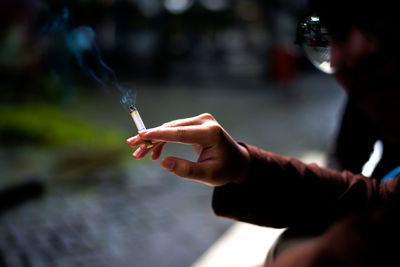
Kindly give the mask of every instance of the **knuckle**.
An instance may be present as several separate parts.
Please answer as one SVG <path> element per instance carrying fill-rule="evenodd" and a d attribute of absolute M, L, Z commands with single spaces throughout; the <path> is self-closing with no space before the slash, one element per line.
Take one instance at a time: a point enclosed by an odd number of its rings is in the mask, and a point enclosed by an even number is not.
<path fill-rule="evenodd" d="M 184 138 L 186 134 L 186 130 L 185 130 L 182 128 L 177 128 L 176 130 L 176 134 L 178 138 L 178 139 L 182 139 Z"/>
<path fill-rule="evenodd" d="M 215 118 L 209 113 L 204 113 L 200 115 L 200 118 L 203 120 L 210 120 L 215 121 Z"/>
<path fill-rule="evenodd" d="M 209 132 L 212 137 L 217 137 L 222 136 L 220 135 L 224 132 L 223 131 L 222 127 L 218 124 L 212 124 L 208 126 Z"/>
<path fill-rule="evenodd" d="M 175 121 L 169 121 L 171 122 L 167 122 L 163 124 L 162 123 L 162 127 L 173 127 L 177 125 L 177 122 Z"/>
<path fill-rule="evenodd" d="M 183 165 L 181 169 L 181 172 L 182 176 L 187 177 L 193 177 L 194 173 L 193 168 L 192 169 L 190 165 Z"/>

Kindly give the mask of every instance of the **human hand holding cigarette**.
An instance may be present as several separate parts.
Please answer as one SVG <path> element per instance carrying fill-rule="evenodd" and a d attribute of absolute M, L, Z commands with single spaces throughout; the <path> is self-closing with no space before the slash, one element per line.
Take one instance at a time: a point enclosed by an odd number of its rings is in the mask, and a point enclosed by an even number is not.
<path fill-rule="evenodd" d="M 143 158 L 151 151 L 151 159 L 155 160 L 159 159 L 163 148 L 165 144 L 170 142 L 186 144 L 190 144 L 199 156 L 197 162 L 193 162 L 183 159 L 175 157 L 166 157 L 161 162 L 162 167 L 178 176 L 185 178 L 199 181 L 203 183 L 215 186 L 223 185 L 230 182 L 241 183 L 246 176 L 250 161 L 250 157 L 247 149 L 236 142 L 218 123 L 211 114 L 203 114 L 195 117 L 177 120 L 164 124 L 159 127 L 142 131 L 137 135 L 127 140 L 128 145 L 132 147 L 139 147 L 133 154 L 134 158 L 139 159 Z M 143 140 L 151 140 L 153 147 L 147 148 Z"/>

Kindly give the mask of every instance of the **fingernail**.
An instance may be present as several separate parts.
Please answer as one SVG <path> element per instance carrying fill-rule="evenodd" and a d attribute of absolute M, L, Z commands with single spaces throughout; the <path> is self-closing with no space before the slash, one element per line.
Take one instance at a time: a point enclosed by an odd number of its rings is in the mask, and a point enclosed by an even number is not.
<path fill-rule="evenodd" d="M 130 142 L 136 141 L 134 140 L 138 137 L 135 136 L 133 137 L 131 137 L 126 140 L 127 143 L 132 143 Z"/>
<path fill-rule="evenodd" d="M 175 160 L 171 159 L 166 159 L 162 162 L 162 166 L 169 171 L 172 171 L 175 165 Z"/>

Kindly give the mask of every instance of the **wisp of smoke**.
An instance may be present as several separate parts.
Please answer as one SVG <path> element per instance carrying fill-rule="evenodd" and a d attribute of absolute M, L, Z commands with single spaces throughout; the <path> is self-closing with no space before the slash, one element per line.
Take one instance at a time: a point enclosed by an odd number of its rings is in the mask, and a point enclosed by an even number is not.
<path fill-rule="evenodd" d="M 122 94 L 121 103 L 125 106 L 134 105 L 136 101 L 136 94 L 132 91 L 121 86 L 114 71 L 103 61 L 99 47 L 97 46 L 95 33 L 92 28 L 85 26 L 79 26 L 68 33 L 67 38 L 68 45 L 76 57 L 80 66 L 101 85 L 106 88 L 116 88 Z"/>
<path fill-rule="evenodd" d="M 101 52 L 96 42 L 96 35 L 93 29 L 88 26 L 80 26 L 73 29 L 69 30 L 67 26 L 69 17 L 69 11 L 65 7 L 59 15 L 52 15 L 49 19 L 46 25 L 42 26 L 42 32 L 48 35 L 61 31 L 69 48 L 75 56 L 80 66 L 85 72 L 102 86 L 108 90 L 117 90 L 121 95 L 121 102 L 125 109 L 129 111 L 129 106 L 134 106 L 136 101 L 136 89 L 132 84 L 129 89 L 128 89 L 121 86 L 114 71 L 103 60 Z"/>

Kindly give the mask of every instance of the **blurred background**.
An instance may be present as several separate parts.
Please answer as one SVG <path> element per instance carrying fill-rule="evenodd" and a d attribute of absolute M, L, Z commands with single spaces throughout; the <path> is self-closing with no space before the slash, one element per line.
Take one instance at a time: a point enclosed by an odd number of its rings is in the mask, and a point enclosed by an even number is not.
<path fill-rule="evenodd" d="M 138 161 L 132 159 L 133 150 L 125 144 L 125 140 L 136 133 L 135 125 L 120 102 L 123 93 L 130 92 L 147 127 L 154 127 L 170 120 L 192 116 L 205 112 L 211 113 L 234 138 L 288 156 L 326 155 L 333 141 L 345 96 L 333 78 L 314 69 L 294 43 L 297 22 L 306 4 L 306 0 L 95 0 L 56 1 L 34 0 L 2 0 L 0 6 L 0 266 L 96 266 L 189 266 L 232 225 L 232 221 L 214 216 L 210 206 L 212 188 L 172 176 L 161 169 L 158 163 L 145 159 Z M 164 155 L 174 155 L 195 160 L 195 156 L 187 146 L 171 144 L 166 147 Z"/>

